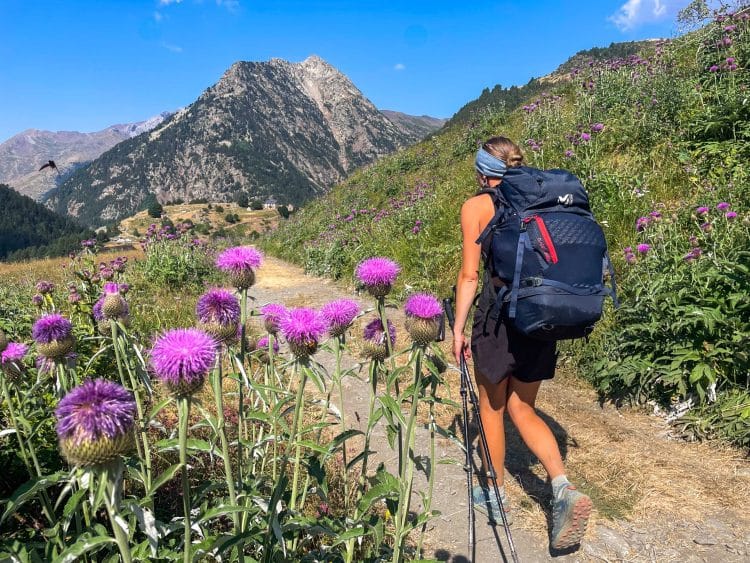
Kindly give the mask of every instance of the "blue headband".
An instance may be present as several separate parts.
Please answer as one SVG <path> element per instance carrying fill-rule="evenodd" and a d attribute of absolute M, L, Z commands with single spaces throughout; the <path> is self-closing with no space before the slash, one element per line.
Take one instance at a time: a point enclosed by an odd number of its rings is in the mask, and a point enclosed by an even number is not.
<path fill-rule="evenodd" d="M 481 147 L 476 154 L 475 169 L 482 175 L 488 177 L 501 178 L 504 176 L 507 169 L 506 163 L 502 160 L 492 155 Z"/>

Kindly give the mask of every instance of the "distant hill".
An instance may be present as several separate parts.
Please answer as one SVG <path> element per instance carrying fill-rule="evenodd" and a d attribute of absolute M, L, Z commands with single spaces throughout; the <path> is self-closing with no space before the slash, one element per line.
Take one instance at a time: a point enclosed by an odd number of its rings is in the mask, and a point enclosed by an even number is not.
<path fill-rule="evenodd" d="M 45 199 L 47 204 L 60 213 L 67 214 L 88 225 L 101 225 L 129 215 L 143 207 L 144 200 L 153 193 L 162 204 L 177 200 L 235 201 L 244 196 L 262 200 L 273 194 L 280 203 L 299 204 L 325 191 L 353 170 L 409 144 L 412 138 L 388 119 L 340 72 L 318 57 L 313 56 L 298 64 L 274 58 L 268 62 L 238 62 L 232 65 L 215 85 L 209 88 L 192 104 L 173 115 L 154 130 L 118 144 L 88 165 L 77 170 Z"/>
<path fill-rule="evenodd" d="M 424 115 L 420 116 L 414 116 L 399 112 L 390 110 L 379 110 L 414 142 L 421 141 L 430 134 L 440 129 L 446 123 L 447 119 L 437 118 Z"/>
<path fill-rule="evenodd" d="M 0 144 L 0 182 L 10 185 L 19 192 L 38 200 L 46 193 L 67 178 L 73 171 L 96 158 L 106 151 L 124 140 L 129 139 L 155 127 L 171 114 L 167 111 L 144 121 L 113 125 L 97 132 L 85 133 L 74 131 L 49 131 L 29 129 L 14 136 Z M 50 160 L 54 160 L 60 172 L 60 175 L 49 169 L 39 172 L 40 166 Z"/>
<path fill-rule="evenodd" d="M 81 240 L 93 237 L 93 232 L 80 226 L 68 218 L 62 217 L 26 196 L 20 194 L 6 185 L 0 183 L 0 256 L 0 260 L 55 256 L 60 256 L 80 247 Z"/>

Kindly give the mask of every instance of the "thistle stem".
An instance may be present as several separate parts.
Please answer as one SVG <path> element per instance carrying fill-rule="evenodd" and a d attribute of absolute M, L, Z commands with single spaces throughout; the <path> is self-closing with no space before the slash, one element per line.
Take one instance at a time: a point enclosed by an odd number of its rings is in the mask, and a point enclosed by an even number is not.
<path fill-rule="evenodd" d="M 111 334 L 118 372 L 122 386 L 127 389 L 128 385 L 124 374 L 122 352 L 120 348 L 120 338 L 118 325 L 115 319 L 110 320 Z M 136 402 L 138 418 L 138 423 L 139 429 L 143 424 L 143 415 L 138 396 L 138 391 L 133 383 L 134 383 L 130 377 L 133 394 L 136 398 Z M 144 460 L 144 451 L 141 443 L 136 439 L 136 447 L 139 460 Z M 146 490 L 150 490 L 150 483 L 146 483 Z"/>
<path fill-rule="evenodd" d="M 307 360 L 304 360 L 305 364 L 299 369 L 301 361 L 296 362 L 295 367 L 299 374 L 299 379 L 295 405 L 295 409 L 291 434 L 295 444 L 295 459 L 294 463 L 292 487 L 290 501 L 290 509 L 294 511 L 297 507 L 297 489 L 298 485 L 301 454 L 302 447 L 300 442 L 301 437 L 299 427 L 304 407 L 304 391 L 307 379 L 306 364 Z"/>
<path fill-rule="evenodd" d="M 334 381 L 338 388 L 340 415 L 340 427 L 342 433 L 346 431 L 345 409 L 341 368 L 343 336 L 339 336 L 334 339 L 335 365 Z M 342 443 L 342 456 L 344 480 L 344 501 L 345 513 L 348 513 L 349 501 L 348 473 L 347 468 L 347 444 L 345 439 Z"/>
<path fill-rule="evenodd" d="M 229 447 L 225 427 L 225 423 L 222 386 L 222 359 L 220 353 L 213 372 L 212 383 L 216 406 L 217 414 L 217 432 L 220 438 L 223 459 L 230 504 L 233 506 L 237 505 L 234 477 L 231 465 L 231 459 L 229 453 Z M 235 512 L 232 516 L 233 523 L 235 528 L 235 533 L 241 533 L 239 514 Z"/>
<path fill-rule="evenodd" d="M 129 535 L 121 526 L 117 520 L 118 508 L 116 504 L 117 500 L 117 492 L 119 478 L 115 469 L 111 467 L 107 467 L 103 469 L 101 477 L 106 479 L 108 483 L 108 490 L 105 496 L 105 503 L 107 511 L 118 547 L 122 558 L 123 563 L 132 563 L 132 558 L 129 543 Z"/>
<path fill-rule="evenodd" d="M 23 434 L 23 432 L 18 420 L 13 403 L 13 399 L 7 385 L 5 377 L 0 377 L 4 397 L 7 404 L 11 421 L 15 429 L 15 433 L 19 444 L 19 452 L 31 478 L 38 478 L 42 475 L 40 467 L 31 442 L 26 443 Z M 42 490 L 40 497 L 43 511 L 51 526 L 55 524 L 55 517 L 51 502 L 46 492 Z"/>
<path fill-rule="evenodd" d="M 243 482 L 242 471 L 244 456 L 242 442 L 246 437 L 246 432 L 244 416 L 244 391 L 243 387 L 244 383 L 240 375 L 238 390 L 238 415 L 237 466 L 237 481 L 241 487 Z M 245 369 L 245 358 L 247 350 L 246 346 L 246 327 L 248 311 L 247 310 L 247 305 L 248 289 L 241 289 L 240 304 L 241 308 L 240 349 L 239 356 L 241 365 L 243 370 Z"/>
<path fill-rule="evenodd" d="M 377 307 L 384 333 L 386 351 L 386 355 L 390 362 L 391 372 L 395 372 L 395 359 L 393 356 L 393 348 L 390 337 L 390 333 L 387 322 L 387 318 L 385 308 L 385 298 L 381 297 L 377 299 Z M 399 421 L 398 426 L 398 464 L 399 474 L 401 474 L 404 462 L 403 453 L 403 429 Z M 394 378 L 394 388 L 396 396 L 396 400 L 400 403 L 401 399 L 400 387 L 398 378 Z M 387 382 L 390 378 L 386 377 Z"/>
<path fill-rule="evenodd" d="M 394 542 L 393 563 L 400 563 L 402 555 L 404 540 L 407 534 L 405 531 L 410 504 L 413 485 L 413 478 L 414 462 L 409 456 L 409 452 L 413 447 L 415 425 L 421 385 L 421 369 L 422 350 L 419 346 L 415 349 L 415 369 L 414 386 L 409 418 L 407 423 L 406 438 L 404 445 L 403 458 L 405 462 L 400 474 L 401 491 L 396 518 L 396 525 Z"/>
<path fill-rule="evenodd" d="M 433 384 L 431 399 L 429 405 L 430 446 L 430 453 L 428 487 L 427 493 L 424 502 L 424 512 L 430 512 L 434 488 L 435 464 L 435 449 L 436 427 L 434 412 L 435 387 Z M 420 558 L 424 538 L 427 526 L 427 520 L 422 526 L 417 547 L 416 555 Z"/>
<path fill-rule="evenodd" d="M 183 500 L 184 530 L 184 540 L 183 563 L 191 563 L 190 549 L 191 551 L 191 503 L 187 461 L 187 440 L 189 421 L 189 417 L 191 402 L 190 397 L 179 397 L 178 402 L 179 424 L 179 458 L 181 469 Z"/>

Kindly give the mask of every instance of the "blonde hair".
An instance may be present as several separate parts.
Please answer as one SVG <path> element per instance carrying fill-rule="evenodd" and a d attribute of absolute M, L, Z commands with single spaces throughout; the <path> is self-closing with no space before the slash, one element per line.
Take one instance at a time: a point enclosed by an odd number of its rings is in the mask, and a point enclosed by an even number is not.
<path fill-rule="evenodd" d="M 508 138 L 501 136 L 493 136 L 485 141 L 482 146 L 483 149 L 499 159 L 503 160 L 508 168 L 518 167 L 524 164 L 524 157 L 519 146 Z"/>

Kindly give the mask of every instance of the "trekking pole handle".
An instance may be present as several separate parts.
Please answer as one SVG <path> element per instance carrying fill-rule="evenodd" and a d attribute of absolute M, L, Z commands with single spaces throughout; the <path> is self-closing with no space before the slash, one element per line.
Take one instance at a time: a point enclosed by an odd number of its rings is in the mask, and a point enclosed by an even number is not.
<path fill-rule="evenodd" d="M 443 308 L 450 327 L 453 332 L 455 317 L 453 307 L 453 299 L 449 297 L 443 299 Z"/>

